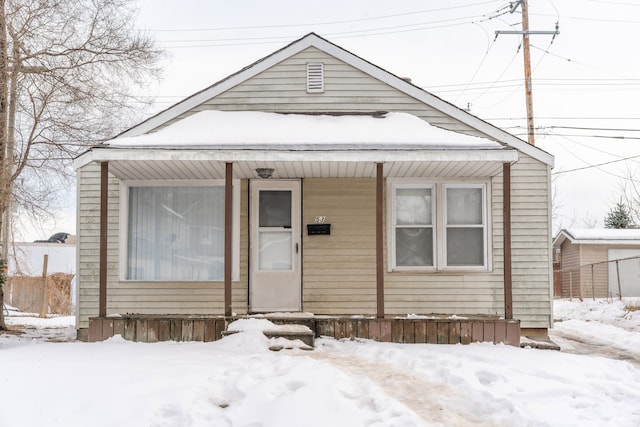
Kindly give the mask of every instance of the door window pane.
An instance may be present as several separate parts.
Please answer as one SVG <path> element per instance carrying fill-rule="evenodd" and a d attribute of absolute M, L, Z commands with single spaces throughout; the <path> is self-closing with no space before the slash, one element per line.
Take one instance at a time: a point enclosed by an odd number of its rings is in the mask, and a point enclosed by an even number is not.
<path fill-rule="evenodd" d="M 447 228 L 447 266 L 480 266 L 484 265 L 484 233 L 482 228 L 468 228 L 463 227 L 459 228 Z"/>
<path fill-rule="evenodd" d="M 430 228 L 398 228 L 396 231 L 396 265 L 401 266 L 433 266 L 433 230 Z"/>
<path fill-rule="evenodd" d="M 460 224 L 466 225 L 471 224 L 483 224 L 482 205 L 483 192 L 482 188 L 446 188 L 446 195 L 447 224 L 451 225 Z"/>
<path fill-rule="evenodd" d="M 432 201 L 430 188 L 398 188 L 396 191 L 395 209 L 396 215 L 396 224 L 401 225 L 425 225 L 432 224 Z"/>
<path fill-rule="evenodd" d="M 284 227 L 291 228 L 291 223 L 292 192 L 290 190 L 266 191 L 264 190 L 259 192 L 259 227 Z"/>
<path fill-rule="evenodd" d="M 146 187 L 129 187 L 127 274 L 126 279 L 133 280 L 193 281 L 202 280 L 222 280 L 224 271 L 224 188 L 217 186 L 196 187 L 178 186 L 150 186 Z"/>
<path fill-rule="evenodd" d="M 292 268 L 292 236 L 290 231 L 261 231 L 259 234 L 259 270 L 285 270 L 290 271 Z"/>

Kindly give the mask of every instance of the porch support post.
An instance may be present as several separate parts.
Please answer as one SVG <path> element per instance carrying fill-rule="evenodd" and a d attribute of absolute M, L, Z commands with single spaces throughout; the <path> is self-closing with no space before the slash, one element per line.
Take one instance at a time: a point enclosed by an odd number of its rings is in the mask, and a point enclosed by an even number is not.
<path fill-rule="evenodd" d="M 377 318 L 384 318 L 384 264 L 383 241 L 383 163 L 377 163 L 376 166 L 376 267 L 377 289 Z"/>
<path fill-rule="evenodd" d="M 504 289 L 504 297 L 505 319 L 509 320 L 513 319 L 512 294 L 512 256 L 511 233 L 511 164 L 506 161 L 503 165 L 503 237 Z"/>
<path fill-rule="evenodd" d="M 225 220 L 224 243 L 224 310 L 225 316 L 232 316 L 232 231 L 233 193 L 232 189 L 233 179 L 233 163 L 226 163 L 225 180 Z"/>
<path fill-rule="evenodd" d="M 106 316 L 107 300 L 107 260 L 108 212 L 108 162 L 101 162 L 100 167 L 100 214 L 99 249 L 99 301 L 98 314 L 100 318 Z"/>

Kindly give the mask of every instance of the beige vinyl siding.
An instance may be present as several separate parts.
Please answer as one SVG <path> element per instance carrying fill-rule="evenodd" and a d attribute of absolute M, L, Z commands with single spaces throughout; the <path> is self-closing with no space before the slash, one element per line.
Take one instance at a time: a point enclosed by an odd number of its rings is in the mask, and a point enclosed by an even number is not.
<path fill-rule="evenodd" d="M 547 181 L 548 171 L 545 165 L 521 153 L 520 161 L 511 167 L 512 262 L 513 306 L 514 318 L 521 320 L 521 326 L 525 328 L 549 328 L 551 319 L 550 275 L 551 271 Z M 441 313 L 462 315 L 481 314 L 504 314 L 503 211 L 503 180 L 501 174 L 491 179 L 491 269 L 487 272 L 385 273 L 385 297 L 386 313 L 395 315 Z"/>
<path fill-rule="evenodd" d="M 78 307 L 76 328 L 88 328 L 88 318 L 98 314 L 99 289 L 100 224 L 100 164 L 94 163 L 86 166 L 78 171 L 78 204 L 79 228 L 77 234 L 78 257 L 77 292 Z M 117 277 L 118 265 L 119 217 L 119 184 L 116 178 L 109 174 L 108 197 L 108 233 L 107 268 L 108 282 Z"/>
<path fill-rule="evenodd" d="M 355 314 L 374 315 L 376 310 L 376 273 L 375 230 L 376 188 L 375 179 L 303 179 L 303 187 L 303 311 L 331 315 L 350 315 Z M 308 236 L 305 224 L 312 224 L 317 216 L 326 216 L 326 222 L 331 224 L 331 234 Z"/>
<path fill-rule="evenodd" d="M 482 134 L 468 126 L 374 78 L 326 53 L 310 46 L 301 52 L 281 62 L 170 121 L 163 125 L 166 126 L 196 112 L 210 109 L 232 111 L 319 112 L 354 112 L 399 111 L 410 113 L 419 117 L 434 125 L 478 136 Z M 306 93 L 306 66 L 307 62 L 319 62 L 324 63 L 325 89 L 323 93 Z"/>
<path fill-rule="evenodd" d="M 303 231 L 303 310 L 320 314 L 375 314 L 376 302 L 375 235 L 375 179 L 304 179 L 303 184 L 303 224 L 311 224 L 316 216 L 325 216 L 332 227 L 330 236 L 309 236 Z M 504 315 L 502 216 L 502 175 L 493 178 L 491 186 L 491 249 L 492 269 L 488 272 L 385 272 L 385 315 L 396 315 L 441 313 L 462 315 L 485 314 Z M 525 157 L 522 166 L 514 165 L 512 169 L 512 258 L 514 318 L 520 319 L 524 328 L 548 328 L 551 316 L 550 269 L 548 224 L 548 210 L 531 203 L 529 197 L 546 197 L 546 191 L 541 191 L 535 183 L 546 178 L 546 166 Z M 533 227 L 518 225 L 524 221 L 531 223 Z M 385 237 L 385 268 L 387 254 Z"/>
<path fill-rule="evenodd" d="M 110 175 L 109 181 L 108 248 L 107 309 L 107 314 L 123 314 L 127 313 L 148 314 L 224 314 L 224 282 L 144 282 L 119 280 L 119 261 L 118 257 L 120 233 L 119 229 L 120 207 L 119 181 Z M 88 327 L 88 317 L 98 316 L 99 280 L 99 223 L 100 201 L 100 165 L 90 164 L 78 171 L 79 187 L 79 221 L 80 225 L 78 239 L 79 272 L 78 277 L 78 301 L 80 309 L 78 313 L 76 327 L 79 329 Z M 241 182 L 240 245 L 240 281 L 232 283 L 232 308 L 234 312 L 245 313 L 247 309 L 247 267 L 248 263 L 247 206 L 247 183 L 245 179 Z"/>
<path fill-rule="evenodd" d="M 502 214 L 502 198 L 501 181 L 493 178 L 488 191 L 491 196 L 489 217 L 491 236 L 490 250 L 494 251 L 488 256 L 493 259 L 493 270 L 486 272 L 443 271 L 439 272 L 385 272 L 385 310 L 388 315 L 405 316 L 409 314 L 444 314 L 467 315 L 479 314 L 488 315 L 502 315 L 504 311 L 502 260 L 502 244 L 501 240 Z M 385 250 L 385 258 L 389 254 Z M 500 186 L 496 189 L 496 182 Z"/>
<path fill-rule="evenodd" d="M 513 299 L 513 317 L 521 320 L 521 326 L 525 328 L 547 328 L 551 326 L 552 314 L 551 278 L 552 270 L 550 247 L 551 234 L 549 213 L 550 197 L 549 170 L 548 166 L 520 152 L 520 159 L 511 168 L 512 263 Z"/>

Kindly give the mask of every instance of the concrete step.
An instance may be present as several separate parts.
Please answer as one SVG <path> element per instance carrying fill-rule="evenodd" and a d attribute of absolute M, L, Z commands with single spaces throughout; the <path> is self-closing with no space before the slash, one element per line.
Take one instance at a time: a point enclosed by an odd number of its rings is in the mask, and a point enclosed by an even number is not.
<path fill-rule="evenodd" d="M 278 325 L 276 329 L 262 331 L 269 338 L 283 338 L 292 341 L 299 340 L 309 347 L 308 349 L 312 349 L 314 346 L 315 333 L 306 326 L 302 325 L 288 324 L 290 325 Z"/>
<path fill-rule="evenodd" d="M 305 350 L 313 350 L 314 346 L 315 332 L 306 325 L 287 323 L 285 324 L 275 324 L 270 328 L 262 331 L 266 337 L 275 340 L 269 348 L 274 351 L 297 348 Z M 237 330 L 227 330 L 222 332 L 222 336 L 226 336 L 241 332 Z M 294 343 L 297 339 L 300 343 Z"/>

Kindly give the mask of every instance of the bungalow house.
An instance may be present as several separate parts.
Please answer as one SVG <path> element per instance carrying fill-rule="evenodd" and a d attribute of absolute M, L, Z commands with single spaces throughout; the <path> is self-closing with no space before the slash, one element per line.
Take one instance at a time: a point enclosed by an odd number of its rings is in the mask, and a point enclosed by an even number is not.
<path fill-rule="evenodd" d="M 146 120 L 104 144 L 89 149 L 75 160 L 78 183 L 78 337 L 100 339 L 121 332 L 132 339 L 161 339 L 174 332 L 155 329 L 189 327 L 182 339 L 216 339 L 222 327 L 217 322 L 215 337 L 204 331 L 212 317 L 228 318 L 256 313 L 312 313 L 321 333 L 410 341 L 466 342 L 470 340 L 517 341 L 509 325 L 519 326 L 527 334 L 545 334 L 552 321 L 550 191 L 551 155 L 312 33 L 298 40 Z M 440 319 L 432 339 L 432 325 L 418 320 Z M 192 317 L 203 323 L 187 323 Z"/>
<path fill-rule="evenodd" d="M 593 297 L 598 298 L 621 297 L 640 297 L 640 229 L 586 229 L 572 228 L 560 230 L 553 242 L 553 248 L 560 261 L 560 268 L 562 280 L 561 293 L 562 298 L 572 298 Z"/>

